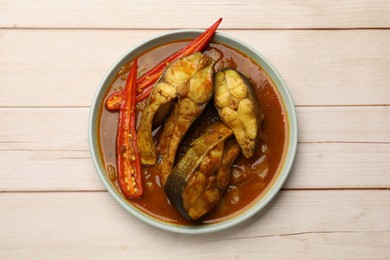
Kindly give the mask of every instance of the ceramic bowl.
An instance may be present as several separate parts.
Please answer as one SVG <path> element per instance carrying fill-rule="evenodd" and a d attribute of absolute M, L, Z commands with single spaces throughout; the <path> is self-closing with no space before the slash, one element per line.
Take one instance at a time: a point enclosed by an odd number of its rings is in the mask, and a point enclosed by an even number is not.
<path fill-rule="evenodd" d="M 89 121 L 89 142 L 92 159 L 97 172 L 102 182 L 116 202 L 120 204 L 124 209 L 139 219 L 153 226 L 167 231 L 191 234 L 215 232 L 234 226 L 246 220 L 264 208 L 276 195 L 285 181 L 292 167 L 296 152 L 297 144 L 297 122 L 295 108 L 290 94 L 286 85 L 281 77 L 274 67 L 256 50 L 245 43 L 228 35 L 217 32 L 211 41 L 229 46 L 243 53 L 263 68 L 275 84 L 283 101 L 288 120 L 288 129 L 287 150 L 283 165 L 278 173 L 276 178 L 272 185 L 265 194 L 254 204 L 249 208 L 233 218 L 218 223 L 193 226 L 189 226 L 177 225 L 161 221 L 151 216 L 144 213 L 125 200 L 108 178 L 104 168 L 101 156 L 98 149 L 97 127 L 99 111 L 103 103 L 104 96 L 116 74 L 124 64 L 152 48 L 160 45 L 179 40 L 196 38 L 203 30 L 178 30 L 176 31 L 164 33 L 151 38 L 135 46 L 129 50 L 120 58 L 115 62 L 99 86 L 91 107 Z"/>

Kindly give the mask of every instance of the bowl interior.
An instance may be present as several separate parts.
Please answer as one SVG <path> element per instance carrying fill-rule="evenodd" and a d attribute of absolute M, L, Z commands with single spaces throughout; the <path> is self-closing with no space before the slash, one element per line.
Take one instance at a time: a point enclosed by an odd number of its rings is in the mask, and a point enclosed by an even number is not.
<path fill-rule="evenodd" d="M 221 230 L 235 225 L 244 221 L 265 207 L 281 188 L 289 173 L 293 163 L 297 146 L 297 122 L 295 108 L 290 94 L 283 80 L 279 74 L 267 60 L 256 50 L 244 43 L 230 36 L 217 32 L 211 41 L 229 46 L 243 53 L 263 68 L 272 80 L 277 88 L 282 99 L 287 114 L 288 124 L 288 128 L 287 149 L 283 165 L 280 170 L 276 179 L 266 193 L 252 206 L 238 215 L 225 221 L 213 224 L 208 224 L 197 226 L 189 226 L 177 225 L 164 222 L 150 216 L 137 209 L 122 196 L 111 182 L 105 172 L 102 159 L 99 152 L 98 143 L 97 128 L 99 112 L 103 103 L 104 96 L 116 74 L 124 64 L 152 48 L 164 44 L 177 40 L 188 39 L 192 39 L 198 36 L 203 30 L 181 30 L 172 32 L 161 34 L 147 40 L 137 45 L 125 53 L 111 68 L 101 83 L 94 98 L 91 109 L 89 121 L 89 142 L 92 159 L 99 176 L 107 190 L 122 207 L 136 217 L 145 222 L 155 227 L 172 232 L 192 234 L 199 233 L 207 233 Z"/>

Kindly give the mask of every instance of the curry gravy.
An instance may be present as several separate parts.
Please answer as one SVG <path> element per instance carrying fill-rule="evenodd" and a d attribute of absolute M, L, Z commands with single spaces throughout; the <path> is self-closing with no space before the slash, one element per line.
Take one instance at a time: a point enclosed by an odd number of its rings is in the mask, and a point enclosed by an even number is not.
<path fill-rule="evenodd" d="M 205 223 L 215 223 L 232 217 L 251 205 L 263 196 L 263 195 L 272 184 L 284 159 L 287 142 L 287 119 L 283 104 L 275 85 L 266 73 L 248 57 L 233 49 L 217 43 L 210 43 L 203 52 L 218 61 L 215 66 L 216 70 L 227 67 L 236 69 L 248 77 L 252 84 L 258 100 L 259 107 L 264 116 L 262 124 L 262 134 L 257 146 L 256 152 L 252 158 L 246 159 L 241 153 L 232 166 L 231 181 L 222 198 L 214 209 L 197 221 L 191 221 L 186 219 L 171 205 L 166 196 L 157 172 L 151 167 L 143 167 L 142 171 L 143 175 L 144 194 L 141 198 L 128 201 L 142 211 L 162 221 L 185 225 L 195 225 Z M 100 152 L 107 172 L 111 180 L 120 192 L 113 167 L 116 167 L 115 145 L 117 129 L 118 113 L 107 111 L 102 103 L 99 121 L 98 137 L 100 146 Z M 138 72 L 139 76 L 155 66 L 159 62 L 187 44 L 186 40 L 167 44 L 157 47 L 141 55 L 138 60 L 139 67 Z M 193 125 L 182 142 L 177 153 L 177 157 L 183 156 L 190 142 L 201 134 L 206 126 L 217 121 L 219 117 L 211 100 L 202 114 Z M 130 62 L 119 71 L 106 95 L 106 99 L 112 92 L 124 87 L 129 69 Z M 153 136 L 158 137 L 160 126 L 156 126 Z M 140 112 L 145 104 L 141 103 L 137 105 Z"/>

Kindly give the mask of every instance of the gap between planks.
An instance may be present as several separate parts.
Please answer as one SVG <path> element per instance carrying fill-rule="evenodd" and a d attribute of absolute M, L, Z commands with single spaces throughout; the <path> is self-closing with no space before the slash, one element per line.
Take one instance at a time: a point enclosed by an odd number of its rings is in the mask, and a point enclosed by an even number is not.
<path fill-rule="evenodd" d="M 276 234 L 262 235 L 243 237 L 230 238 L 226 238 L 210 240 L 203 241 L 203 242 L 208 243 L 213 242 L 230 241 L 239 240 L 254 239 L 263 238 L 278 237 L 297 236 L 306 235 L 317 234 L 315 235 L 322 234 L 355 234 L 362 233 L 369 234 L 374 233 L 374 231 L 365 231 L 345 230 L 333 230 L 331 231 L 312 231 L 298 232 L 288 233 Z M 377 233 L 382 233 L 387 234 L 385 233 L 390 233 L 390 231 L 383 230 L 381 231 L 375 231 L 376 234 Z"/>
<path fill-rule="evenodd" d="M 320 141 L 314 142 L 302 141 L 298 141 L 298 144 L 371 144 L 386 145 L 390 144 L 390 142 L 374 142 L 376 141 L 368 142 L 364 142 L 344 141 Z M 67 152 L 71 151 L 78 152 L 87 152 L 91 150 L 87 149 L 80 149 L 76 150 L 74 149 L 70 150 L 62 149 L 15 149 L 6 149 L 8 148 L 2 149 L 0 147 L 0 151 L 6 151 L 25 152 L 29 152 L 40 151 L 45 152 L 43 151 L 52 152 Z M 0 141 L 0 145 L 2 143 L 20 143 L 18 142 L 4 142 Z M 89 159 L 87 158 L 65 158 L 68 159 Z"/>
<path fill-rule="evenodd" d="M 369 141 L 365 142 L 355 141 L 319 141 L 315 142 L 307 141 L 298 141 L 298 144 L 371 144 L 386 145 L 390 144 L 390 142 L 382 141 L 384 142 Z M 70 150 L 62 149 L 6 149 L 8 148 L 2 149 L 0 147 L 0 151 L 9 151 L 24 152 L 22 151 L 31 152 L 37 151 L 58 152 L 67 152 L 71 151 L 78 152 L 87 152 L 90 150 L 88 149 L 80 149 L 76 150 L 74 149 Z M 0 145 L 2 143 L 26 143 L 24 142 L 16 142 L 18 141 L 12 142 L 6 142 L 0 141 Z M 88 159 L 86 158 L 66 158 L 69 159 Z"/>
<path fill-rule="evenodd" d="M 101 30 L 113 31 L 117 30 L 119 31 L 123 30 L 144 31 L 163 31 L 172 30 L 195 29 L 207 29 L 205 28 L 191 28 L 177 27 L 155 28 L 148 27 L 142 28 L 120 27 L 42 27 L 38 26 L 34 27 L 18 26 L 0 26 L 0 30 L 84 30 L 103 31 Z M 390 27 L 344 27 L 340 28 L 334 27 L 328 27 L 308 28 L 302 27 L 290 28 L 286 27 L 286 28 L 281 27 L 277 28 L 267 28 L 263 27 L 253 28 L 226 27 L 225 27 L 223 28 L 218 28 L 218 31 L 238 30 L 245 31 L 249 30 L 254 31 L 311 31 L 324 30 L 322 31 L 331 30 L 335 30 L 339 31 L 344 30 L 389 30 Z"/>
<path fill-rule="evenodd" d="M 390 187 L 357 187 L 355 188 L 283 188 L 279 190 L 282 191 L 287 191 L 291 192 L 302 191 L 390 191 Z M 14 190 L 0 191 L 0 194 L 5 193 L 11 193 L 9 194 L 16 193 L 20 194 L 27 193 L 99 193 L 106 192 L 108 191 L 104 189 L 100 190 L 96 189 L 97 190 Z"/>
<path fill-rule="evenodd" d="M 330 107 L 336 107 L 334 108 L 341 107 L 390 107 L 390 103 L 388 104 L 330 104 L 332 105 L 324 104 L 315 104 L 299 105 L 295 105 L 296 108 L 318 108 L 325 107 L 323 108 Z M 0 109 L 75 109 L 73 108 L 89 109 L 92 107 L 90 106 L 83 105 L 79 106 L 1 106 L 0 104 Z"/>

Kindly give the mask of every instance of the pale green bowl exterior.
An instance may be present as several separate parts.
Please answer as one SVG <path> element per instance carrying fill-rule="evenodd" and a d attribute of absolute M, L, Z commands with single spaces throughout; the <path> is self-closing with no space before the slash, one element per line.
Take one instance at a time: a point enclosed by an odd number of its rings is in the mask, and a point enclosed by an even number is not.
<path fill-rule="evenodd" d="M 139 219 L 153 226 L 164 230 L 178 233 L 193 234 L 208 233 L 222 230 L 236 225 L 246 220 L 258 212 L 266 206 L 279 191 L 286 179 L 292 167 L 296 152 L 298 136 L 297 125 L 297 118 L 293 101 L 286 85 L 280 75 L 266 59 L 256 50 L 244 43 L 225 34 L 220 33 L 216 33 L 212 41 L 229 46 L 245 54 L 262 67 L 271 78 L 275 84 L 283 100 L 288 119 L 288 125 L 289 131 L 287 151 L 284 163 L 275 181 L 264 196 L 248 209 L 236 216 L 228 220 L 214 224 L 207 224 L 199 226 L 185 226 L 164 222 L 144 213 L 125 200 L 113 185 L 106 174 L 98 148 L 97 127 L 99 110 L 105 94 L 116 74 L 123 65 L 148 50 L 156 46 L 178 40 L 185 39 L 192 39 L 198 36 L 204 30 L 178 30 L 172 32 L 164 33 L 151 38 L 135 46 L 125 53 L 111 68 L 99 86 L 91 107 L 88 128 L 90 150 L 92 159 L 97 172 L 104 185 L 113 198 L 127 211 Z"/>

